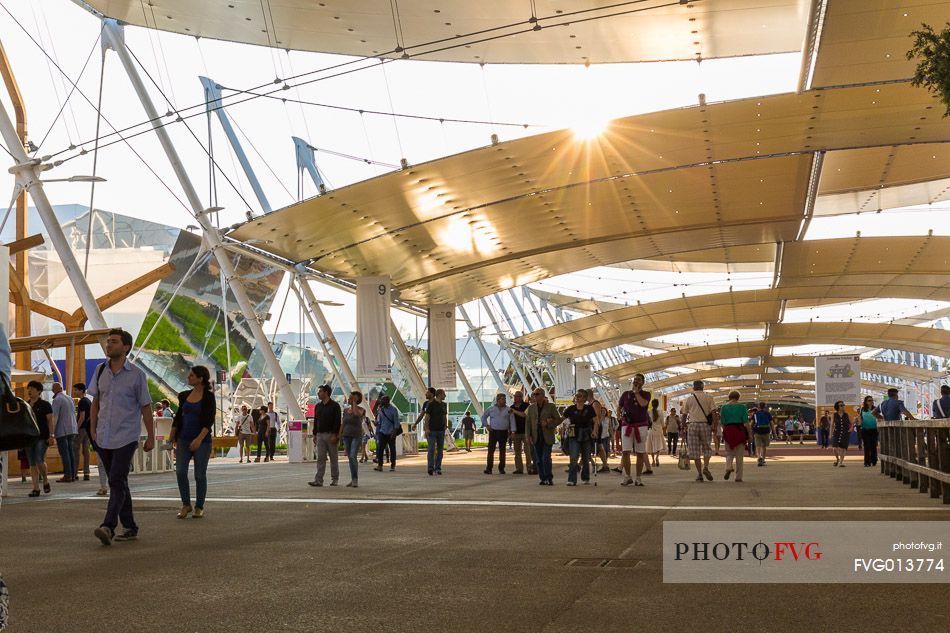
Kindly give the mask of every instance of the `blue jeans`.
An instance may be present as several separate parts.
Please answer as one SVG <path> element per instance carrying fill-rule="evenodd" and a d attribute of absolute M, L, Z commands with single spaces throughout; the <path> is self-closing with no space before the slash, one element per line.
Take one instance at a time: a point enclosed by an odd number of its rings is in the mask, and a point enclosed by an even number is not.
<path fill-rule="evenodd" d="M 429 472 L 437 471 L 441 473 L 445 435 L 445 430 L 440 431 L 427 433 L 427 442 L 428 446 L 427 457 L 427 467 Z"/>
<path fill-rule="evenodd" d="M 395 444 L 396 440 L 395 436 L 388 434 L 384 434 L 377 432 L 376 437 L 377 444 L 376 449 L 378 466 L 381 470 L 383 466 L 384 451 L 388 447 L 389 451 L 391 468 L 396 466 L 396 448 Z"/>
<path fill-rule="evenodd" d="M 535 456 L 535 462 L 539 478 L 542 482 L 553 481 L 552 452 L 552 445 L 547 444 L 542 437 L 534 444 Z"/>
<path fill-rule="evenodd" d="M 63 467 L 63 478 L 70 479 L 76 478 L 77 473 L 74 448 L 74 444 L 77 436 L 75 433 L 69 435 L 61 436 L 56 438 L 57 446 L 61 459 Z"/>
<path fill-rule="evenodd" d="M 358 481 L 358 460 L 362 443 L 362 437 L 349 437 L 345 436 L 342 438 L 348 459 L 350 472 L 352 481 Z"/>
<path fill-rule="evenodd" d="M 861 434 L 863 437 L 864 464 L 870 466 L 876 465 L 878 460 L 877 450 L 878 438 L 878 430 L 876 429 L 862 429 Z"/>
<path fill-rule="evenodd" d="M 189 448 L 190 441 L 179 439 L 176 446 L 176 472 L 181 501 L 184 506 L 191 506 L 190 493 L 190 484 L 188 478 L 188 470 L 189 462 L 194 458 L 194 474 L 196 486 L 196 508 L 203 508 L 207 491 L 207 469 L 212 447 L 212 442 L 202 442 L 193 454 Z"/>
<path fill-rule="evenodd" d="M 577 472 L 578 456 L 582 461 L 582 469 L 581 476 L 583 481 L 590 481 L 591 455 L 591 440 L 588 435 L 584 438 L 570 438 L 569 449 L 570 465 L 568 481 L 576 483 L 577 479 Z"/>
<path fill-rule="evenodd" d="M 45 463 L 45 458 L 49 445 L 48 440 L 40 439 L 24 449 L 28 462 L 31 467 Z"/>
<path fill-rule="evenodd" d="M 114 531 L 119 522 L 127 529 L 138 531 L 138 527 L 134 520 L 131 495 L 128 483 L 128 478 L 133 458 L 138 446 L 138 440 L 116 449 L 111 449 L 99 447 L 98 452 L 108 475 L 110 492 L 108 505 L 101 527 L 106 527 Z"/>

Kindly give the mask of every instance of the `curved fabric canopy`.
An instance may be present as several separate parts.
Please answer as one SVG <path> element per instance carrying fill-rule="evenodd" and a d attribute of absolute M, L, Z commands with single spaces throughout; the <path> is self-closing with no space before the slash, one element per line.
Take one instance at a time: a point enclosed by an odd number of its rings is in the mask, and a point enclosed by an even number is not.
<path fill-rule="evenodd" d="M 814 384 L 795 382 L 765 383 L 760 384 L 754 381 L 738 381 L 726 381 L 722 383 L 707 383 L 703 390 L 715 396 L 727 395 L 731 391 L 735 390 L 743 394 L 757 393 L 766 397 L 771 393 L 781 393 L 796 392 L 814 395 L 815 389 Z M 862 389 L 878 392 L 885 392 L 894 385 L 861 380 Z M 693 391 L 692 387 L 661 393 L 672 399 L 678 399 L 686 396 Z M 661 395 L 655 392 L 654 396 Z"/>
<path fill-rule="evenodd" d="M 921 368 L 873 359 L 861 359 L 861 371 L 869 373 L 895 377 L 915 381 L 931 381 L 946 376 L 946 372 Z M 769 356 L 764 361 L 771 367 L 807 367 L 814 368 L 814 357 L 808 356 Z"/>
<path fill-rule="evenodd" d="M 749 377 L 766 380 L 803 379 L 813 380 L 815 356 L 769 356 L 763 358 L 760 365 L 726 366 L 677 374 L 658 380 L 651 381 L 650 389 L 664 389 L 681 385 L 687 385 L 696 380 L 707 381 L 711 379 L 737 377 Z M 942 372 L 923 369 L 900 364 L 868 359 L 861 359 L 862 372 L 911 380 L 926 381 L 936 379 L 946 375 Z M 785 372 L 771 371 L 779 367 L 810 367 L 810 371 L 796 372 Z"/>
<path fill-rule="evenodd" d="M 907 297 L 946 300 L 945 290 L 950 286 L 950 237 L 923 237 L 850 238 L 789 243 L 784 246 L 779 287 L 790 288 L 819 282 L 828 285 L 830 294 L 853 287 L 882 286 L 881 292 L 869 296 L 888 297 Z"/>
<path fill-rule="evenodd" d="M 627 378 L 636 373 L 644 373 L 701 362 L 771 355 L 772 347 L 818 344 L 877 348 L 881 347 L 944 356 L 950 355 L 950 331 L 904 325 L 873 323 L 808 323 L 777 324 L 771 327 L 768 339 L 764 341 L 734 342 L 722 344 L 685 347 L 679 350 L 639 358 L 604 369 L 602 373 L 616 379 Z"/>
<path fill-rule="evenodd" d="M 838 239 L 788 243 L 784 245 L 780 262 L 780 280 L 777 288 L 709 294 L 648 303 L 593 314 L 535 331 L 515 339 L 516 343 L 547 353 L 567 353 L 580 356 L 613 346 L 695 329 L 756 327 L 779 322 L 786 307 L 808 307 L 829 299 L 844 301 L 872 298 L 907 298 L 950 301 L 950 237 L 883 237 Z"/>
<path fill-rule="evenodd" d="M 732 246 L 697 250 L 650 258 L 612 264 L 611 267 L 635 270 L 646 270 L 668 272 L 728 273 L 773 271 L 776 255 L 776 244 L 757 244 L 752 245 Z"/>
<path fill-rule="evenodd" d="M 907 60 L 905 54 L 912 44 L 910 32 L 926 22 L 939 30 L 948 18 L 948 3 L 936 0 L 832 0 L 827 2 L 811 87 L 832 86 L 864 82 L 887 81 L 913 77 L 915 63 Z"/>
<path fill-rule="evenodd" d="M 562 308 L 567 308 L 573 311 L 591 313 L 605 312 L 623 308 L 623 304 L 591 299 L 585 299 L 557 293 L 553 293 L 540 290 L 531 287 L 529 291 L 543 301 L 550 303 Z"/>
<path fill-rule="evenodd" d="M 400 0 L 395 4 L 385 0 L 163 0 L 145 5 L 139 0 L 74 0 L 81 5 L 132 24 L 190 35 L 289 49 L 362 56 L 402 57 L 438 61 L 489 63 L 582 63 L 661 61 L 765 54 L 800 50 L 807 13 L 807 0 L 705 0 L 679 4 L 665 0 L 642 0 L 638 2 L 596 2 L 589 0 L 537 0 L 533 3 L 511 0 L 436 0 Z M 537 8 L 532 22 L 531 5 Z"/>
<path fill-rule="evenodd" d="M 933 203 L 950 199 L 950 144 L 921 143 L 917 144 L 845 150 L 827 153 L 824 160 L 818 195 L 814 209 L 814 216 L 824 216 L 867 212 Z"/>
<path fill-rule="evenodd" d="M 346 187 L 250 221 L 229 234 L 237 240 L 267 239 L 266 251 L 338 277 L 390 274 L 403 300 L 421 303 L 462 302 L 551 276 L 615 262 L 664 256 L 690 250 L 793 241 L 806 217 L 806 192 L 812 179 L 812 151 L 950 140 L 950 123 L 941 119 L 930 94 L 905 84 L 843 88 L 743 100 L 617 119 L 599 139 L 585 143 L 566 130 L 520 139 L 423 164 Z M 529 240 L 523 228 L 532 227 Z"/>

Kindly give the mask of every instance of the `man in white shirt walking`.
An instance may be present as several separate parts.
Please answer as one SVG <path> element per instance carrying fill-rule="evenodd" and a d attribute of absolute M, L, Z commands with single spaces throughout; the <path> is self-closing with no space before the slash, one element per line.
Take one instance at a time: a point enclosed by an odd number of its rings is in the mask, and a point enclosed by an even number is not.
<path fill-rule="evenodd" d="M 516 423 L 511 408 L 507 406 L 505 394 L 499 393 L 493 406 L 485 410 L 481 417 L 483 426 L 487 426 L 489 430 L 487 465 L 484 474 L 492 474 L 494 463 L 495 450 L 497 445 L 499 452 L 498 472 L 505 475 L 506 461 L 506 449 L 509 433 L 516 432 Z"/>
<path fill-rule="evenodd" d="M 703 391 L 704 387 L 703 381 L 698 380 L 693 382 L 693 392 L 684 400 L 682 408 L 683 416 L 687 423 L 687 450 L 688 458 L 694 461 L 697 473 L 696 482 L 702 482 L 704 475 L 710 482 L 714 479 L 708 467 L 711 456 L 710 442 L 716 425 L 715 414 L 715 404 L 712 397 Z"/>

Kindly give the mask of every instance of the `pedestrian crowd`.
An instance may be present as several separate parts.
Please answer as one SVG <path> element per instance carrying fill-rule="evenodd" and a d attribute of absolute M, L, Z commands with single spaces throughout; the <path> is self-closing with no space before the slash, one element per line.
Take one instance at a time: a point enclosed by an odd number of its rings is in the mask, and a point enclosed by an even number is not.
<path fill-rule="evenodd" d="M 709 459 L 722 447 L 726 456 L 723 479 L 744 482 L 744 456 L 755 456 L 758 467 L 766 466 L 769 443 L 776 439 L 799 440 L 810 428 L 795 415 L 777 422 L 765 402 L 746 408 L 738 391 L 729 392 L 728 401 L 719 407 L 698 379 L 687 397 L 665 413 L 646 386 L 644 374 L 636 374 L 631 388 L 620 395 L 616 415 L 595 397 L 593 390 L 578 389 L 570 405 L 558 408 L 542 387 L 528 393 L 500 394 L 479 418 L 488 433 L 485 474 L 506 474 L 511 450 L 515 475 L 536 475 L 540 486 L 554 486 L 552 454 L 556 445 L 568 458 L 566 485 L 596 483 L 597 473 L 620 472 L 622 486 L 644 487 L 644 478 L 655 473 L 662 454 L 679 457 L 680 468 L 695 471 L 695 482 L 714 481 Z M 56 446 L 64 474 L 53 483 L 68 484 L 91 476 L 90 450 L 98 457 L 99 495 L 109 497 L 103 519 L 93 533 L 105 545 L 138 538 L 128 477 L 136 450 L 151 451 L 155 443 L 155 419 L 171 419 L 165 448 L 172 449 L 181 504 L 177 517 L 204 518 L 208 487 L 207 470 L 212 450 L 216 405 L 209 368 L 195 364 L 187 376 L 189 388 L 178 394 L 177 409 L 163 399 L 153 411 L 145 373 L 127 358 L 133 342 L 130 333 L 114 328 L 105 341 L 106 360 L 93 371 L 91 384 L 75 383 L 69 396 L 60 382 L 52 383 L 50 400 L 43 399 L 44 385 L 34 380 L 27 385 L 26 395 L 39 429 L 39 440 L 21 451 L 23 481 L 28 470 L 32 485 L 30 498 L 53 492 L 45 457 L 49 447 Z M 358 488 L 360 465 L 369 461 L 368 444 L 375 439 L 374 470 L 394 472 L 397 460 L 397 439 L 403 432 L 400 412 L 384 394 L 368 410 L 361 391 L 351 391 L 344 407 L 333 399 L 330 385 L 320 385 L 312 419 L 316 467 L 311 487 L 337 486 L 340 479 L 340 444 L 350 473 L 347 487 Z M 857 432 L 866 468 L 877 465 L 877 421 L 912 418 L 895 388 L 879 406 L 868 395 L 857 410 L 839 401 L 814 424 L 817 446 L 833 449 L 835 467 L 843 467 L 853 431 Z M 281 421 L 272 401 L 262 407 L 236 409 L 231 419 L 241 464 L 251 463 L 252 446 L 256 443 L 256 461 L 273 462 Z M 446 441 L 455 450 L 444 389 L 428 389 L 422 410 L 410 429 L 421 423 L 427 444 L 426 469 L 429 476 L 443 476 Z M 465 451 L 471 453 L 477 422 L 467 410 L 458 428 Z M 934 417 L 950 417 L 950 386 L 944 385 L 933 407 Z M 619 457 L 619 463 L 611 470 L 610 460 Z M 0 346 L 0 358 L 10 359 Z M 189 470 L 194 480 L 193 498 Z"/>

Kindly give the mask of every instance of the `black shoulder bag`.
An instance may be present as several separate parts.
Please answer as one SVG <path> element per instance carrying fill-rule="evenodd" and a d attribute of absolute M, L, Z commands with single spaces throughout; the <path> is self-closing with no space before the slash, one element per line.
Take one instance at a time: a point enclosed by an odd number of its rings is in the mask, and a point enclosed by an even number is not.
<path fill-rule="evenodd" d="M 0 387 L 0 451 L 17 450 L 31 446 L 40 439 L 40 432 L 31 406 L 13 393 L 6 375 L 3 375 Z"/>
<path fill-rule="evenodd" d="M 693 397 L 697 404 L 700 408 L 706 419 L 707 424 L 711 426 L 714 422 L 714 417 L 712 413 L 707 414 L 705 410 L 695 393 L 692 393 Z"/>

